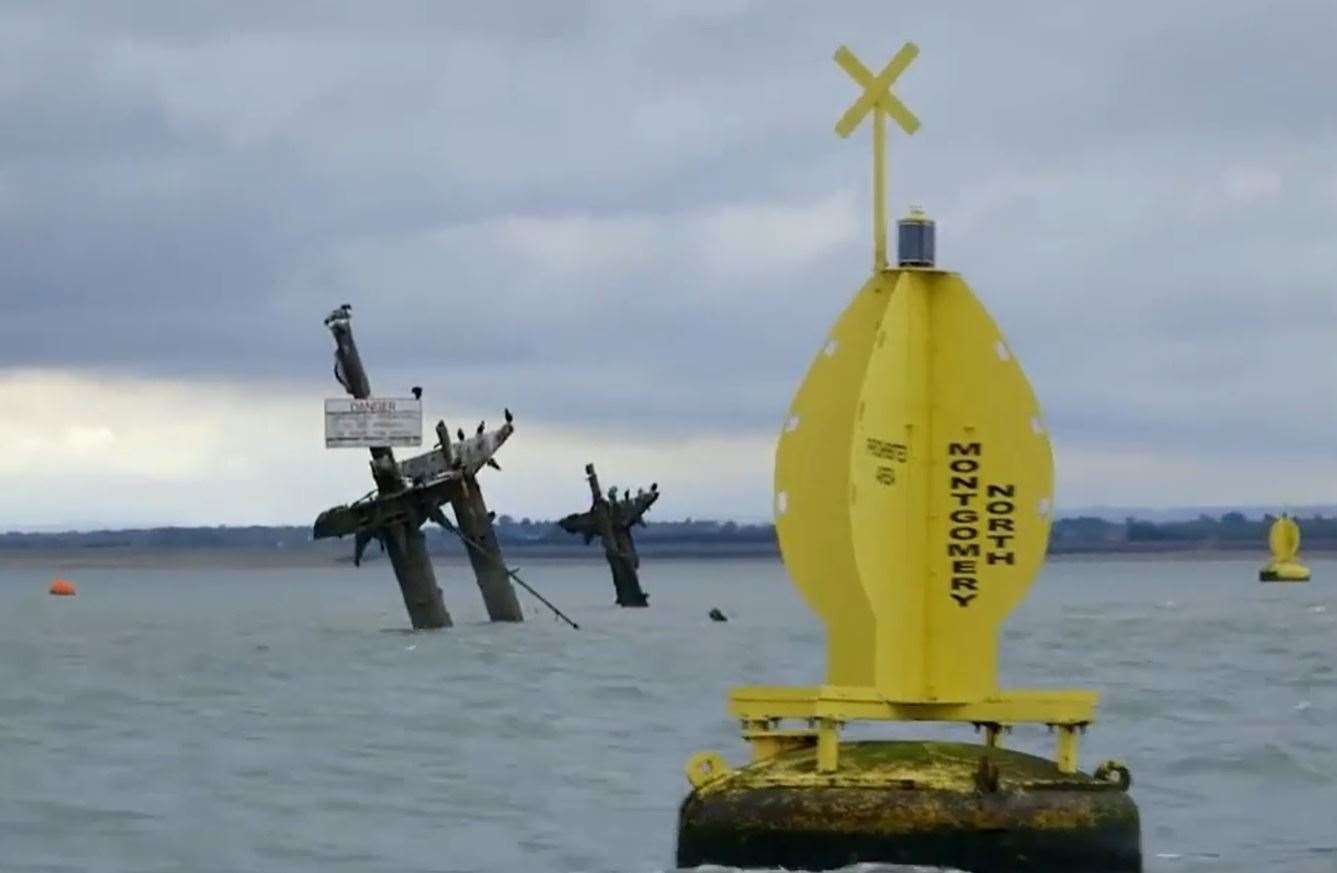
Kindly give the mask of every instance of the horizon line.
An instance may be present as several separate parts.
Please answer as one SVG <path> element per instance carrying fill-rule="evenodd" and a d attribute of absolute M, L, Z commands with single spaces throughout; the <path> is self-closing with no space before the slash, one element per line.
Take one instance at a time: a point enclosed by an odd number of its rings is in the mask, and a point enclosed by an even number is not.
<path fill-rule="evenodd" d="M 1251 519 L 1251 512 L 1259 518 L 1284 512 L 1292 515 L 1337 513 L 1337 503 L 1282 505 L 1270 504 L 1221 504 L 1162 507 L 1144 506 L 1123 506 L 1116 504 L 1096 504 L 1055 510 L 1053 518 L 1054 523 L 1070 519 L 1096 517 L 1113 523 L 1127 520 L 1172 522 L 1178 520 L 1193 520 L 1202 515 L 1215 516 L 1238 512 Z M 289 528 L 310 528 L 312 522 L 292 523 L 229 522 L 225 523 L 159 523 L 119 526 L 96 523 L 66 523 L 25 525 L 0 530 L 0 536 L 18 534 L 56 535 L 61 534 L 87 534 L 105 532 L 131 532 L 157 530 Z M 775 526 L 772 518 L 730 516 L 710 517 L 685 516 L 678 519 L 645 520 L 648 526 L 691 523 L 724 525 L 731 523 L 742 526 Z M 509 519 L 509 523 L 556 524 L 558 519 L 498 512 L 495 519 Z M 1139 517 L 1139 513 L 1160 516 L 1160 519 Z"/>

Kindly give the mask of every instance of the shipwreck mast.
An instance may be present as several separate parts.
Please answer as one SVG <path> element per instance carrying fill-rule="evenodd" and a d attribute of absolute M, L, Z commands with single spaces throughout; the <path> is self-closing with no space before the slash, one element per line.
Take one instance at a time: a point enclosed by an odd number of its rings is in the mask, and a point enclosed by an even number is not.
<path fill-rule="evenodd" d="M 653 482 L 649 491 L 641 490 L 634 496 L 628 492 L 620 500 L 617 496 L 618 488 L 610 488 L 605 498 L 592 462 L 585 469 L 592 500 L 591 508 L 583 513 L 569 515 L 559 521 L 559 525 L 568 532 L 582 535 L 587 545 L 597 536 L 603 545 L 613 578 L 617 605 L 625 607 L 648 607 L 648 596 L 640 586 L 638 574 L 639 560 L 631 530 L 634 524 L 644 524 L 643 516 L 660 496 L 657 484 Z"/>
<path fill-rule="evenodd" d="M 386 523 L 373 531 L 357 530 L 364 546 L 368 535 L 378 537 L 389 556 L 412 624 L 416 630 L 449 627 L 452 621 L 436 579 L 424 536 L 420 529 L 423 520 L 411 512 Z M 345 305 L 331 313 L 324 321 L 336 341 L 335 377 L 355 399 L 363 400 L 371 397 L 371 386 L 352 335 L 350 306 Z M 407 486 L 395 460 L 393 450 L 388 447 L 370 447 L 372 473 L 379 498 L 392 498 L 405 494 Z"/>
<path fill-rule="evenodd" d="M 346 400 L 327 401 L 327 446 L 370 446 L 376 492 L 349 505 L 334 506 L 316 518 L 314 538 L 355 536 L 354 564 L 358 564 L 369 542 L 378 540 L 389 555 L 414 628 L 450 627 L 451 620 L 436 582 L 421 526 L 430 519 L 463 541 L 491 621 L 520 622 L 524 617 L 511 581 L 521 585 L 572 627 L 577 625 L 518 577 L 505 563 L 477 475 L 484 465 L 500 469 L 493 457 L 514 431 L 513 417 L 507 409 L 502 427 L 488 431 L 483 421 L 468 438 L 461 429 L 453 442 L 444 421 L 435 425 L 439 441 L 433 450 L 397 463 L 389 443 L 418 445 L 421 441 L 421 391 L 415 387 L 413 400 L 379 399 L 360 409 L 335 409 L 335 415 L 350 418 L 351 435 L 342 424 L 332 426 L 338 433 L 331 437 L 330 408 L 347 406 Z M 356 400 L 371 401 L 370 384 L 352 336 L 350 309 L 346 304 L 324 320 L 336 340 L 336 378 Z M 411 409 L 411 426 L 383 423 L 360 415 L 374 416 L 385 409 L 397 417 L 399 403 Z M 450 502 L 458 523 L 452 525 L 441 508 Z"/>

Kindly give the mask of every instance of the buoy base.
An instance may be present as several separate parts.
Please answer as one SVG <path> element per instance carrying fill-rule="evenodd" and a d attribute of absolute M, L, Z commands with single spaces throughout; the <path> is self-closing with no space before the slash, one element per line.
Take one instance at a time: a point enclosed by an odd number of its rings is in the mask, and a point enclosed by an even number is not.
<path fill-rule="evenodd" d="M 1309 568 L 1296 562 L 1271 562 L 1259 572 L 1259 580 L 1263 582 L 1305 582 L 1310 580 L 1311 574 Z"/>
<path fill-rule="evenodd" d="M 693 790 L 680 809 L 677 858 L 678 867 L 721 866 L 823 870 L 864 863 L 942 866 L 981 873 L 1039 871 L 1130 873 L 1141 870 L 1139 815 L 1123 784 L 1079 773 L 1063 774 L 1052 761 L 1010 750 L 961 743 L 889 741 L 842 743 L 836 773 L 818 773 L 814 748 L 793 750 L 730 772 Z"/>

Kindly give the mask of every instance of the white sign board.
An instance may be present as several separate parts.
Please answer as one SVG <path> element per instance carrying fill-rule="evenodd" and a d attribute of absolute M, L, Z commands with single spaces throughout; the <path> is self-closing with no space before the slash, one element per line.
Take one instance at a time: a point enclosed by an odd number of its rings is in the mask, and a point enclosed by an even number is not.
<path fill-rule="evenodd" d="M 409 458 L 399 463 L 400 472 L 402 477 L 411 483 L 420 482 L 431 482 L 445 475 L 449 471 L 444 456 L 438 449 L 427 453 Z"/>
<path fill-rule="evenodd" d="M 325 399 L 325 438 L 327 448 L 356 447 L 397 447 L 420 446 L 422 441 L 422 406 L 420 400 L 409 398 Z"/>

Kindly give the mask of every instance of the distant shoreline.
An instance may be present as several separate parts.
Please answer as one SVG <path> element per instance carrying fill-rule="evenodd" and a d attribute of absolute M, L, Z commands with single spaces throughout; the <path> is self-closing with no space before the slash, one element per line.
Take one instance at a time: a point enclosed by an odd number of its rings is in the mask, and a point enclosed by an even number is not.
<path fill-rule="evenodd" d="M 351 568 L 352 542 L 321 543 L 302 548 L 233 548 L 33 547 L 0 549 L 0 568 L 42 568 L 44 572 L 68 569 L 124 568 L 163 569 L 231 569 L 258 570 L 288 568 Z M 1153 548 L 1056 551 L 1048 555 L 1051 561 L 1066 562 L 1166 560 L 1264 562 L 1267 558 L 1266 549 L 1168 547 Z M 769 544 L 657 544 L 639 551 L 644 559 L 655 561 L 684 560 L 779 560 L 779 551 Z M 532 545 L 503 545 L 508 562 L 519 563 L 529 560 L 603 561 L 602 549 L 595 547 Z M 1304 555 L 1319 558 L 1337 558 L 1337 547 L 1305 549 Z M 462 562 L 465 556 L 459 552 L 433 553 L 437 562 Z M 372 549 L 363 565 L 373 567 L 389 563 Z"/>
<path fill-rule="evenodd" d="M 312 529 L 306 525 L 250 526 L 205 526 L 50 532 L 0 532 L 0 566 L 40 564 L 57 567 L 320 567 L 352 564 L 352 539 L 312 541 Z M 1271 515 L 1251 519 L 1236 510 L 1215 517 L 1201 512 L 1196 518 L 1153 522 L 1130 516 L 1120 521 L 1083 515 L 1054 519 L 1049 538 L 1050 558 L 1089 560 L 1266 560 Z M 772 524 L 688 518 L 676 521 L 649 521 L 634 532 L 639 552 L 646 560 L 779 559 L 777 532 Z M 602 546 L 569 535 L 553 520 L 517 518 L 503 514 L 495 518 L 495 532 L 509 563 L 530 560 L 602 560 Z M 1326 508 L 1298 518 L 1302 531 L 1302 556 L 1337 555 L 1337 518 Z M 424 532 L 430 553 L 437 559 L 463 560 L 465 545 L 445 531 L 429 526 Z M 384 560 L 383 552 L 374 544 L 364 556 L 369 564 Z"/>
<path fill-rule="evenodd" d="M 34 566 L 54 568 L 135 568 L 158 569 L 207 568 L 258 569 L 297 567 L 352 568 L 352 540 L 341 543 L 322 543 L 303 548 L 186 547 L 178 548 L 106 547 L 35 547 L 0 549 L 0 568 Z M 704 560 L 737 559 L 779 560 L 779 552 L 772 547 L 751 547 L 747 544 L 731 544 L 718 547 L 705 544 L 698 546 L 684 546 L 640 548 L 642 558 L 653 560 Z M 502 546 L 508 563 L 518 563 L 526 560 L 603 561 L 603 550 L 597 547 L 528 546 L 511 544 Z M 466 557 L 461 551 L 432 549 L 434 562 L 466 562 Z M 363 567 L 389 566 L 389 561 L 372 546 L 364 557 Z"/>

